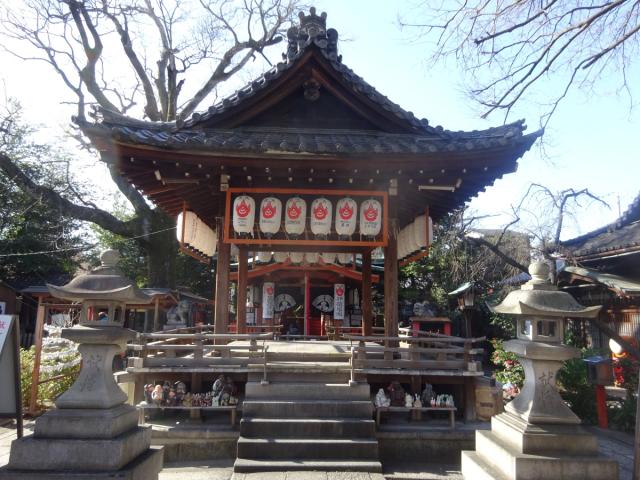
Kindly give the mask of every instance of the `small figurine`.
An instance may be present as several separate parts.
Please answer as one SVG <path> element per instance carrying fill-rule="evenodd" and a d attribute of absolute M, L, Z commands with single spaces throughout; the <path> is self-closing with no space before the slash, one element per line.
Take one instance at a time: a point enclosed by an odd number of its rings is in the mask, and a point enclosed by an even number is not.
<path fill-rule="evenodd" d="M 408 392 L 405 396 L 405 407 L 408 408 L 412 408 L 413 404 L 413 398 Z"/>
<path fill-rule="evenodd" d="M 163 395 L 163 399 L 165 403 L 167 402 L 169 397 L 169 393 L 171 386 L 170 382 L 165 380 L 162 387 Z"/>
<path fill-rule="evenodd" d="M 151 405 L 153 401 L 152 396 L 152 394 L 154 390 L 154 385 L 152 384 L 146 384 L 144 387 L 144 391 L 145 403 L 149 405 Z"/>
<path fill-rule="evenodd" d="M 163 387 L 160 385 L 156 385 L 153 390 L 152 395 L 152 402 L 158 406 L 162 405 L 163 401 Z"/>
<path fill-rule="evenodd" d="M 191 407 L 192 405 L 192 396 L 190 392 L 187 392 L 184 396 L 183 400 L 182 401 L 182 405 L 186 407 Z"/>
<path fill-rule="evenodd" d="M 175 388 L 171 387 L 169 391 L 168 397 L 167 400 L 167 406 L 176 406 L 176 392 Z"/>
<path fill-rule="evenodd" d="M 427 383 L 425 386 L 423 391 L 421 395 L 421 400 L 423 405 L 429 405 L 431 404 L 431 400 L 433 397 L 433 389 L 432 385 Z"/>
<path fill-rule="evenodd" d="M 413 402 L 413 407 L 416 408 L 420 408 L 424 405 L 423 404 L 420 397 L 416 394 Z"/>
<path fill-rule="evenodd" d="M 375 402 L 374 402 L 376 407 L 389 407 L 390 405 L 390 400 L 387 396 L 382 388 L 380 388 L 375 398 Z"/>
<path fill-rule="evenodd" d="M 216 397 L 220 395 L 225 384 L 225 379 L 224 375 L 219 375 L 217 379 L 215 381 L 212 386 L 212 390 L 211 390 L 214 397 Z"/>
<path fill-rule="evenodd" d="M 186 393 L 186 386 L 184 382 L 179 381 L 174 384 L 174 385 L 176 393 L 176 404 L 178 405 L 182 404 L 183 401 Z"/>
<path fill-rule="evenodd" d="M 405 391 L 399 382 L 393 381 L 387 389 L 390 397 L 391 405 L 396 406 L 403 406 L 405 402 Z"/>

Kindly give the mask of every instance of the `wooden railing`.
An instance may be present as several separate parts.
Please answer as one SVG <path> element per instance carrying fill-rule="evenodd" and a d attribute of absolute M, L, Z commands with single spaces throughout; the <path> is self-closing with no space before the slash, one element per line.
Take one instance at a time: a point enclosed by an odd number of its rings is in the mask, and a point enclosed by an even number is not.
<path fill-rule="evenodd" d="M 222 334 L 200 333 L 182 333 L 165 332 L 142 334 L 138 336 L 138 343 L 127 345 L 135 356 L 129 358 L 128 366 L 132 368 L 165 367 L 173 367 L 190 368 L 216 366 L 239 367 L 245 367 L 250 364 L 261 364 L 265 362 L 266 348 L 264 341 L 273 339 L 273 333 L 255 334 Z M 249 343 L 237 344 L 229 343 L 236 341 L 244 341 Z M 175 332 L 182 331 L 186 329 L 179 329 Z"/>
<path fill-rule="evenodd" d="M 474 348 L 474 344 L 485 340 L 485 338 L 464 338 L 434 334 L 427 334 L 423 336 L 405 336 L 391 337 L 369 336 L 354 336 L 348 335 L 344 337 L 352 342 L 350 363 L 353 379 L 357 371 L 370 373 L 374 370 L 415 371 L 427 372 L 440 371 L 477 372 L 481 374 L 481 366 L 474 360 L 474 356 L 484 353 L 482 348 Z"/>

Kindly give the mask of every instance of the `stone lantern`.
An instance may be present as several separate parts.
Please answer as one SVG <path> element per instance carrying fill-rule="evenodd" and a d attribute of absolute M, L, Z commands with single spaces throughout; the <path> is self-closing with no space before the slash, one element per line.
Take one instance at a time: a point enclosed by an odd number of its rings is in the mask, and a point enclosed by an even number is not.
<path fill-rule="evenodd" d="M 123 328 L 125 309 L 128 303 L 150 303 L 151 299 L 121 274 L 117 267 L 119 253 L 108 249 L 101 256 L 101 266 L 85 275 L 80 275 L 63 287 L 48 285 L 51 294 L 56 297 L 81 303 L 80 325 L 62 330 L 62 337 L 78 343 L 82 359 L 81 370 L 74 384 L 55 400 L 56 409 L 50 410 L 36 420 L 34 434 L 14 441 L 11 446 L 9 463 L 6 469 L 0 469 L 0 479 L 33 479 L 94 478 L 157 479 L 162 466 L 162 449 L 150 448 L 151 431 L 149 427 L 138 426 L 136 408 L 125 404 L 127 397 L 114 380 L 112 366 L 113 357 L 125 348 L 126 342 L 136 336 L 134 331 Z"/>
<path fill-rule="evenodd" d="M 579 351 L 562 343 L 565 318 L 595 318 L 601 307 L 583 307 L 568 293 L 560 291 L 549 282 L 549 267 L 543 263 L 534 263 L 528 268 L 532 279 L 516 291 L 510 293 L 501 304 L 493 308 L 495 312 L 516 316 L 517 338 L 504 343 L 504 349 L 516 354 L 525 371 L 525 381 L 520 394 L 505 407 L 505 412 L 491 418 L 491 431 L 476 430 L 476 451 L 462 451 L 462 472 L 466 479 L 560 479 L 601 480 L 618 478 L 618 463 L 598 454 L 597 439 L 580 426 L 581 421 L 563 401 L 556 387 L 556 376 L 564 361 L 580 356 Z"/>

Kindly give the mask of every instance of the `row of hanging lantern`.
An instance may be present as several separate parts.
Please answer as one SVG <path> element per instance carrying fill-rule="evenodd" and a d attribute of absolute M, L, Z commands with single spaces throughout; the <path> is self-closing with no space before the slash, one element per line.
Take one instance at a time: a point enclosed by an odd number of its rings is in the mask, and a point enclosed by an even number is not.
<path fill-rule="evenodd" d="M 309 217 L 309 227 L 312 233 L 318 238 L 325 238 L 331 233 L 332 225 L 336 233 L 342 237 L 348 237 L 354 234 L 359 223 L 359 233 L 364 236 L 375 237 L 380 233 L 382 222 L 382 205 L 377 199 L 366 199 L 360 205 L 360 214 L 358 223 L 358 205 L 356 201 L 348 196 L 337 201 L 335 220 L 332 202 L 328 198 L 321 197 L 313 200 L 310 207 Z M 258 224 L 260 232 L 269 238 L 279 232 L 283 225 L 284 215 L 284 231 L 295 238 L 303 234 L 306 228 L 307 210 L 307 202 L 302 198 L 297 196 L 287 199 L 283 211 L 281 199 L 273 196 L 269 196 L 262 199 L 259 210 Z M 253 235 L 256 216 L 256 207 L 255 200 L 247 195 L 240 195 L 233 201 L 233 229 L 237 234 L 246 235 Z"/>
<path fill-rule="evenodd" d="M 398 235 L 397 247 L 398 251 L 398 258 L 402 259 L 426 248 L 430 245 L 433 237 L 433 224 L 431 218 L 424 215 L 422 215 L 415 218 L 413 222 L 401 230 Z"/>
<path fill-rule="evenodd" d="M 177 220 L 176 235 L 178 242 L 194 250 L 207 257 L 212 257 L 216 251 L 217 241 L 217 237 L 216 232 L 205 223 L 192 211 L 187 211 L 179 214 Z"/>
<path fill-rule="evenodd" d="M 271 262 L 272 258 L 275 262 L 282 263 L 288 261 L 294 264 L 299 264 L 303 263 L 312 264 L 316 264 L 320 263 L 327 264 L 335 264 L 336 262 L 344 265 L 353 263 L 354 254 L 350 253 L 337 253 L 325 252 L 321 253 L 315 252 L 271 252 L 266 251 L 257 253 L 256 262 L 264 264 Z"/>

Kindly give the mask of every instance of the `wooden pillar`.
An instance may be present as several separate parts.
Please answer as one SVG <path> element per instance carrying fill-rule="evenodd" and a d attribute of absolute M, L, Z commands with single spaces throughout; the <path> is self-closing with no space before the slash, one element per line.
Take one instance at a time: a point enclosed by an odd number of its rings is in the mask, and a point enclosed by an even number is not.
<path fill-rule="evenodd" d="M 159 296 L 158 296 L 155 301 L 154 310 L 153 327 L 153 331 L 156 332 L 160 330 L 159 319 Z"/>
<path fill-rule="evenodd" d="M 236 315 L 237 333 L 242 334 L 246 333 L 246 314 L 247 292 L 248 262 L 248 250 L 242 246 L 239 250 L 238 259 L 238 268 L 237 297 Z"/>
<path fill-rule="evenodd" d="M 304 316 L 303 335 L 310 335 L 310 312 L 311 308 L 310 287 L 310 275 L 309 271 L 305 271 L 304 276 Z"/>
<path fill-rule="evenodd" d="M 228 333 L 229 305 L 229 279 L 230 257 L 230 244 L 222 242 L 224 219 L 220 219 L 217 223 L 218 241 L 218 250 L 216 270 L 215 318 L 214 329 L 214 334 L 223 334 Z"/>
<path fill-rule="evenodd" d="M 38 297 L 38 303 L 35 330 L 35 350 L 34 363 L 32 375 L 32 380 L 30 394 L 29 409 L 29 413 L 33 415 L 37 414 L 37 396 L 40 377 L 39 371 L 41 362 L 42 343 L 45 319 L 46 315 L 46 309 L 42 297 Z"/>
<path fill-rule="evenodd" d="M 372 335 L 373 316 L 372 307 L 372 295 L 371 274 L 372 270 L 371 265 L 371 250 L 368 250 L 362 253 L 362 329 L 362 335 L 367 336 Z"/>
<path fill-rule="evenodd" d="M 397 179 L 391 179 L 389 191 L 388 234 L 388 242 L 384 254 L 384 318 L 385 336 L 398 336 L 398 269 L 397 246 L 398 225 L 397 214 Z"/>

